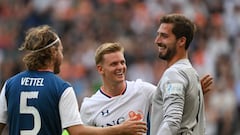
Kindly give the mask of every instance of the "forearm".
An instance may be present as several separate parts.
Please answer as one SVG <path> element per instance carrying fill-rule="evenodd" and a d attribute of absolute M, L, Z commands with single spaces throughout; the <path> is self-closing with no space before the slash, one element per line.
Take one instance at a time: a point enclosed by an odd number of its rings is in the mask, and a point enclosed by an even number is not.
<path fill-rule="evenodd" d="M 128 120 L 121 124 L 113 126 L 107 127 L 98 127 L 88 126 L 80 125 L 72 126 L 67 128 L 68 132 L 72 135 L 140 135 L 144 133 L 146 133 L 147 129 L 146 124 L 146 122 L 140 121 L 134 121 Z"/>
<path fill-rule="evenodd" d="M 158 130 L 158 134 L 169 135 L 176 135 L 178 130 L 180 129 L 178 127 L 169 125 L 170 124 L 166 122 L 165 124 L 164 122 L 162 126 L 161 124 L 161 127 L 159 131 Z"/>
<path fill-rule="evenodd" d="M 184 99 L 179 96 L 174 96 L 172 95 L 165 99 L 165 101 L 164 108 L 167 108 L 165 109 L 164 110 L 164 119 L 160 127 L 160 129 L 159 133 L 163 133 L 167 135 L 174 135 L 178 133 L 176 132 L 180 129 L 180 125 L 182 121 L 183 110 L 184 106 Z"/>
<path fill-rule="evenodd" d="M 98 135 L 122 135 L 124 134 L 124 130 L 122 130 L 122 128 L 118 125 L 115 126 L 105 127 L 104 128 L 100 127 L 85 127 L 88 128 L 92 133 L 89 134 Z"/>
<path fill-rule="evenodd" d="M 76 126 L 70 127 L 67 129 L 70 134 L 71 135 L 119 135 L 123 134 L 121 130 L 120 130 L 118 126 L 104 127 L 105 128 L 100 127 L 96 127 L 88 126 L 78 125 L 80 126 Z"/>

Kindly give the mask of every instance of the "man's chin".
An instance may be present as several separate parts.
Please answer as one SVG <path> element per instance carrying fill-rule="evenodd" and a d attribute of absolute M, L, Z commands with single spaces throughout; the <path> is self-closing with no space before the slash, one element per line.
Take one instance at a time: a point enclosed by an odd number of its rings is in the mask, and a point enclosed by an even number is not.
<path fill-rule="evenodd" d="M 118 82 L 124 82 L 125 80 L 125 78 L 118 78 L 118 80 L 117 78 Z"/>
<path fill-rule="evenodd" d="M 163 60 L 166 60 L 170 59 L 169 55 L 159 54 L 159 58 Z"/>

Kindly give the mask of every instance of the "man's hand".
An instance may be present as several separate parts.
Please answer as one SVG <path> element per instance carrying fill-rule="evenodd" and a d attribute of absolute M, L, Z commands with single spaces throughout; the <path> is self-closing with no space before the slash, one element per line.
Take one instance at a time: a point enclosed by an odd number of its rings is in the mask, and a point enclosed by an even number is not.
<path fill-rule="evenodd" d="M 201 77 L 201 84 L 203 92 L 203 94 L 205 94 L 213 89 L 212 87 L 213 81 L 213 77 L 209 75 L 205 75 L 202 79 Z"/>
<path fill-rule="evenodd" d="M 124 135 L 141 135 L 147 132 L 147 129 L 146 122 L 141 121 L 137 120 L 137 117 L 134 117 L 126 121 L 119 125 L 120 128 L 121 126 L 121 133 L 119 134 Z"/>

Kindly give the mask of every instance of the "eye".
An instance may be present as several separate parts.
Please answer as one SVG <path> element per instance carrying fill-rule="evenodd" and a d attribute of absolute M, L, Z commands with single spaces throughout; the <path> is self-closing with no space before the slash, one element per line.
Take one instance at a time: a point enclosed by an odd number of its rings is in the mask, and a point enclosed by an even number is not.
<path fill-rule="evenodd" d="M 116 66 L 117 64 L 117 62 L 114 62 L 109 65 L 113 66 Z"/>
<path fill-rule="evenodd" d="M 125 63 L 125 61 L 121 61 L 121 64 L 124 65 Z"/>
<path fill-rule="evenodd" d="M 163 33 L 162 33 L 159 35 L 163 38 L 167 38 L 169 36 L 167 34 Z"/>

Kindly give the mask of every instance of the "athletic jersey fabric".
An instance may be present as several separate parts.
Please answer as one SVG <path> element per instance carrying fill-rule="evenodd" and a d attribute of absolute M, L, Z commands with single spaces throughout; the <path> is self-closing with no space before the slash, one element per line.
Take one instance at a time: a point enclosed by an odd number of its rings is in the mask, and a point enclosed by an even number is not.
<path fill-rule="evenodd" d="M 147 115 L 149 111 L 151 103 L 153 93 L 156 89 L 156 86 L 153 85 L 149 83 L 141 81 L 142 80 L 138 79 L 135 81 L 126 81 L 126 87 L 127 85 L 125 92 L 121 95 L 113 97 L 109 97 L 103 93 L 101 89 L 96 92 L 96 93 L 89 98 L 89 97 L 84 98 L 83 102 L 82 103 L 80 111 L 82 120 L 84 124 L 93 126 L 102 127 L 111 126 L 119 124 L 123 122 L 133 116 L 137 115 L 139 119 L 146 121 L 147 121 Z"/>
<path fill-rule="evenodd" d="M 165 71 L 157 87 L 157 91 L 155 93 L 153 97 L 151 121 L 151 126 L 150 131 L 151 135 L 205 135 L 205 125 L 204 104 L 202 90 L 198 74 L 193 68 L 191 64 L 188 59 L 182 59 L 177 62 Z"/>
<path fill-rule="evenodd" d="M 1 92 L 0 99 L 0 122 L 8 124 L 9 128 L 9 135 L 29 134 L 34 135 L 61 135 L 63 128 L 71 126 L 82 123 L 79 112 L 77 100 L 73 89 L 70 84 L 66 82 L 53 73 L 46 71 L 24 71 L 14 76 L 5 82 L 4 86 Z"/>

